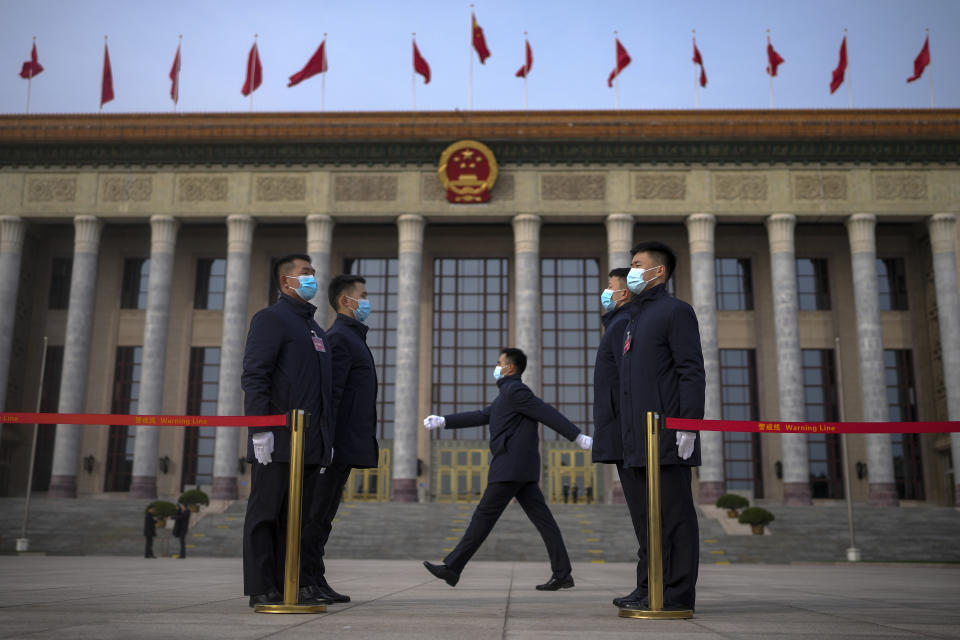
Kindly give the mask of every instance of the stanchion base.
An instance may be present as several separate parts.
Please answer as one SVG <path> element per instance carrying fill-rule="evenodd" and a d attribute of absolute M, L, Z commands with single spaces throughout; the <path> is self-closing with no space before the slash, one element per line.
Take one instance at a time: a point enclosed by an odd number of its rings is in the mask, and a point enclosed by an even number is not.
<path fill-rule="evenodd" d="M 258 613 L 291 614 L 323 613 L 327 611 L 326 605 L 321 604 L 317 605 L 289 604 L 259 604 L 254 607 L 254 611 Z"/>
<path fill-rule="evenodd" d="M 674 619 L 688 619 L 693 617 L 693 610 L 647 610 L 619 608 L 619 617 L 627 618 L 663 620 Z"/>

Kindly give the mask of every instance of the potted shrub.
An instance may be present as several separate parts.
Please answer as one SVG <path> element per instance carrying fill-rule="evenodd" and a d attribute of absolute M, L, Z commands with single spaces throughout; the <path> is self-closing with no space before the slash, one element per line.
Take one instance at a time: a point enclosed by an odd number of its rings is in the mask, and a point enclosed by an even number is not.
<path fill-rule="evenodd" d="M 763 535 L 765 526 L 774 520 L 775 516 L 767 510 L 759 507 L 749 507 L 742 512 L 739 517 L 739 522 L 743 524 L 747 524 L 751 525 L 753 535 Z"/>
<path fill-rule="evenodd" d="M 200 505 L 209 506 L 209 498 L 206 493 L 198 489 L 192 489 L 184 492 L 179 498 L 179 502 L 189 508 L 191 512 L 198 513 Z"/>
<path fill-rule="evenodd" d="M 176 514 L 176 505 L 167 501 L 158 500 L 149 504 L 147 508 L 154 507 L 154 516 L 156 520 L 156 524 L 157 528 L 165 528 L 166 524 L 166 519 L 171 517 Z"/>
<path fill-rule="evenodd" d="M 749 501 L 744 497 L 738 494 L 724 494 L 717 499 L 716 506 L 723 509 L 727 509 L 728 517 L 731 518 L 736 518 L 739 514 L 739 510 L 749 506 Z"/>

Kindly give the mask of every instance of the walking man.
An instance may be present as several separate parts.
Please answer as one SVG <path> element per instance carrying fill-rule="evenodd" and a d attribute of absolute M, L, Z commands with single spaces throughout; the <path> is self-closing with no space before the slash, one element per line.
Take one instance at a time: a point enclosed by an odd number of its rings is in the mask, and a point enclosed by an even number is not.
<path fill-rule="evenodd" d="M 156 558 L 153 552 L 153 539 L 156 534 L 155 515 L 155 508 L 151 505 L 145 512 L 143 532 L 145 539 L 145 558 Z"/>
<path fill-rule="evenodd" d="M 620 387 L 621 427 L 623 462 L 618 467 L 625 496 L 639 543 L 638 554 L 637 587 L 631 594 L 613 601 L 616 606 L 631 609 L 649 609 L 647 588 L 646 412 L 653 411 L 667 417 L 703 419 L 705 398 L 705 376 L 697 318 L 690 305 L 671 296 L 667 291 L 666 282 L 675 272 L 676 256 L 667 245 L 657 242 L 644 242 L 634 247 L 631 268 L 625 281 L 634 299 L 629 307 L 630 318 L 621 341 Z M 700 465 L 700 448 L 697 433 L 662 429 L 659 434 L 664 593 L 664 609 L 694 609 L 699 557 L 698 522 L 691 489 L 691 468 Z"/>
<path fill-rule="evenodd" d="M 501 351 L 493 374 L 500 392 L 491 405 L 482 410 L 442 416 L 430 415 L 423 422 L 428 430 L 443 428 L 453 429 L 489 425 L 491 458 L 487 486 L 464 535 L 454 550 L 446 556 L 442 564 L 423 562 L 428 571 L 451 586 L 456 585 L 465 566 L 481 545 L 510 501 L 515 498 L 538 530 L 546 546 L 552 569 L 551 579 L 535 589 L 551 591 L 574 586 L 570 561 L 558 526 L 546 503 L 539 487 L 540 461 L 537 424 L 542 423 L 585 449 L 591 449 L 592 440 L 555 409 L 538 398 L 520 379 L 528 361 L 525 354 L 517 348 L 506 348 Z"/>
<path fill-rule="evenodd" d="M 308 255 L 290 254 L 276 262 L 272 279 L 280 291 L 278 302 L 254 314 L 246 342 L 241 380 L 246 415 L 276 415 L 300 408 L 309 412 L 310 422 L 305 432 L 303 486 L 303 505 L 311 505 L 317 478 L 332 459 L 333 434 L 329 414 L 332 405 L 330 352 L 326 335 L 314 320 L 315 307 L 309 302 L 318 291 L 314 271 Z M 244 588 L 251 605 L 280 603 L 284 572 L 287 492 L 289 483 L 290 433 L 283 427 L 250 427 L 249 431 L 247 460 L 251 463 L 251 489 L 244 524 L 243 548 Z M 318 596 L 301 571 L 299 596 L 302 604 L 330 603 L 328 599 Z M 303 531 L 311 530 L 310 510 L 304 509 Z M 305 535 L 301 542 L 304 549 L 311 548 L 311 541 Z"/>
<path fill-rule="evenodd" d="M 185 541 L 189 527 L 190 511 L 185 505 L 177 503 L 177 512 L 174 516 L 173 536 L 179 539 L 180 549 L 178 559 L 184 559 L 186 555 L 185 548 Z"/>

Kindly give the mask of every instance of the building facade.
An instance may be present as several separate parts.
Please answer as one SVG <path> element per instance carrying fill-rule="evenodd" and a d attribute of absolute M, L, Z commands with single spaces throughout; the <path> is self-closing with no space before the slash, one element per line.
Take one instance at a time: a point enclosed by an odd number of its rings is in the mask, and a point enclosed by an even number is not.
<path fill-rule="evenodd" d="M 671 292 L 694 305 L 699 319 L 707 373 L 707 418 L 756 420 L 960 420 L 960 302 L 958 298 L 960 111 L 567 112 L 38 116 L 0 118 L 0 387 L 6 389 L 4 410 L 58 412 L 241 415 L 240 363 L 249 319 L 277 296 L 269 276 L 273 259 L 291 252 L 309 252 L 321 283 L 341 271 L 365 275 L 373 306 L 368 339 L 379 368 L 381 468 L 354 474 L 347 499 L 446 501 L 475 500 L 483 490 L 488 455 L 484 428 L 428 434 L 420 425 L 424 415 L 474 409 L 495 397 L 491 371 L 501 346 L 519 346 L 530 356 L 525 382 L 591 434 L 592 366 L 601 333 L 599 297 L 609 269 L 629 265 L 633 243 L 656 238 L 675 248 L 679 261 Z M 701 433 L 704 463 L 694 486 L 702 503 L 729 491 L 796 505 L 843 498 L 847 472 L 853 499 L 886 506 L 908 501 L 956 505 L 960 433 L 849 436 L 849 465 L 844 464 L 839 436 Z M 61 497 L 100 494 L 139 498 L 176 495 L 187 486 L 207 487 L 215 498 L 243 497 L 248 489 L 244 428 L 39 426 L 34 463 L 33 490 Z M 552 501 L 615 501 L 621 498 L 615 474 L 547 429 L 543 435 L 543 484 Z M 450 142 L 479 139 L 496 154 L 500 172 L 488 203 L 450 204 L 438 176 L 437 161 Z M 0 433 L 0 495 L 22 495 L 29 471 L 33 426 L 6 424 Z M 318 322 L 329 327 L 333 313 L 319 296 Z"/>

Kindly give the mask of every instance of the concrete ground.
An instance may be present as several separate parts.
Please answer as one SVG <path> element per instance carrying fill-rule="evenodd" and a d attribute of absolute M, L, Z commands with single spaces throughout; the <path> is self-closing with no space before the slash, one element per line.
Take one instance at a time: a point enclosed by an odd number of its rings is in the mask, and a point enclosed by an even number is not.
<path fill-rule="evenodd" d="M 327 575 L 334 587 L 354 597 L 350 604 L 332 605 L 324 615 L 269 615 L 252 613 L 242 595 L 241 561 L 231 558 L 146 559 L 126 557 L 0 556 L 0 638 L 128 639 L 133 638 L 290 639 L 334 635 L 345 638 L 485 639 L 490 638 L 631 638 L 642 632 L 658 638 L 732 639 L 737 638 L 960 638 L 960 565 L 807 564 L 781 565 L 702 565 L 696 615 L 688 621 L 653 621 L 620 619 L 610 599 L 629 591 L 636 567 L 628 563 L 574 563 L 575 589 L 550 593 L 536 592 L 533 586 L 547 578 L 547 563 L 478 561 L 469 565 L 455 590 L 428 575 L 416 560 L 330 560 Z"/>

